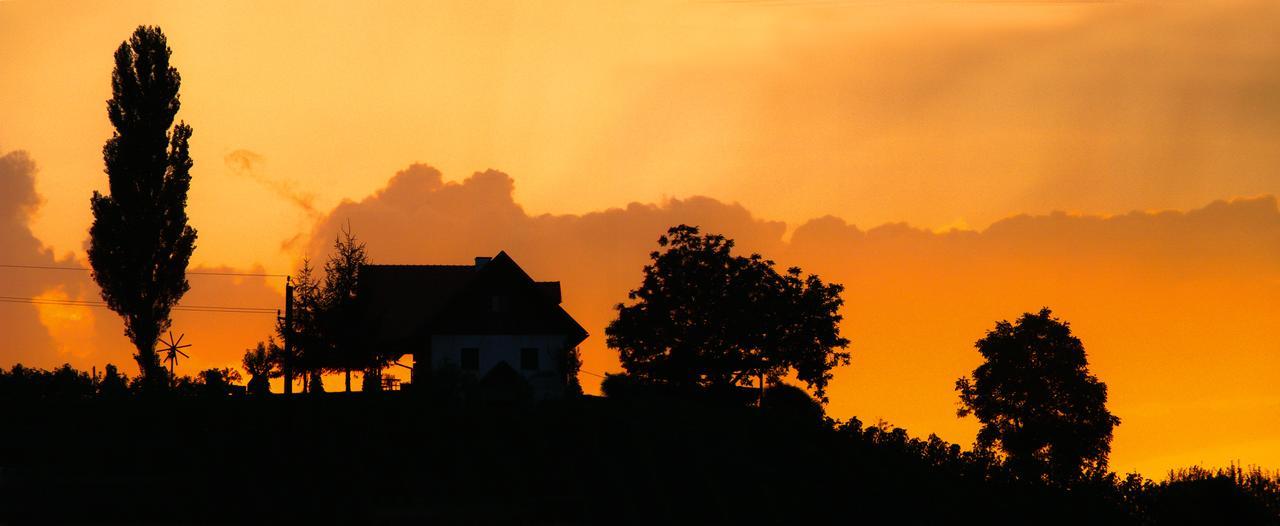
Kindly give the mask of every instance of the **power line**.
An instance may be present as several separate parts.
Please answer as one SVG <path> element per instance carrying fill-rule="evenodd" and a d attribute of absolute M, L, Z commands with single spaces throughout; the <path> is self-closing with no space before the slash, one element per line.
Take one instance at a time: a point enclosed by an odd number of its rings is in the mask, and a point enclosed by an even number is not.
<path fill-rule="evenodd" d="M 287 275 L 281 274 L 259 273 L 222 272 L 208 271 L 188 271 L 187 275 L 233 276 L 260 277 L 288 277 Z M 84 267 L 51 266 L 37 265 L 0 264 L 0 268 L 34 269 L 47 270 L 80 271 L 90 271 L 91 269 Z"/>
<path fill-rule="evenodd" d="M 245 307 L 218 307 L 194 306 L 188 307 L 176 306 L 171 309 L 177 311 L 200 312 L 233 312 L 233 314 L 267 314 L 274 315 L 276 311 L 269 308 Z M 46 305 L 72 307 L 107 307 L 106 303 L 67 301 L 46 301 L 36 298 L 12 298 L 0 297 L 0 302 L 7 303 L 28 303 L 28 305 Z"/>
<path fill-rule="evenodd" d="M 11 303 L 41 305 L 97 307 L 102 308 L 109 307 L 105 302 L 51 298 L 33 298 L 9 296 L 0 296 L 0 303 Z M 257 314 L 276 314 L 278 310 L 270 308 L 225 306 L 197 305 L 183 306 L 179 305 L 171 308 L 176 311 L 230 313 Z"/>
<path fill-rule="evenodd" d="M 226 308 L 220 309 L 173 307 L 171 311 L 190 312 L 219 313 L 242 314 L 271 315 L 275 315 L 276 311 L 266 311 L 242 309 Z M 72 306 L 102 308 L 107 308 L 106 304 L 78 304 L 49 302 L 0 299 L 0 303 L 41 305 L 62 306 Z"/>

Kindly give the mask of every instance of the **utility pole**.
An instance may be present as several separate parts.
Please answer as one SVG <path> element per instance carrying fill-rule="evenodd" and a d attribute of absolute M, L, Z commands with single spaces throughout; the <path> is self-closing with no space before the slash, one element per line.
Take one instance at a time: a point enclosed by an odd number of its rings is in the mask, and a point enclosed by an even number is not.
<path fill-rule="evenodd" d="M 286 276 L 285 302 L 282 333 L 284 358 L 282 362 L 284 385 L 284 394 L 292 395 L 293 367 L 293 339 L 293 287 L 290 277 Z"/>

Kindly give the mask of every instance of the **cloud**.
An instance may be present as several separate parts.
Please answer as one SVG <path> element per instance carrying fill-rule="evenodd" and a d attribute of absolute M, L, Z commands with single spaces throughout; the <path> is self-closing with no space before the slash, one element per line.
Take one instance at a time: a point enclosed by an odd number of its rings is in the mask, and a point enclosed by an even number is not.
<path fill-rule="evenodd" d="M 131 372 L 133 348 L 123 333 L 123 323 L 115 313 L 103 307 L 0 302 L 0 314 L 4 320 L 4 340 L 0 345 L 0 368 L 18 363 L 47 368 L 66 363 L 88 370 L 112 362 Z M 24 151 L 13 151 L 0 157 L 0 264 L 65 268 L 86 267 L 87 262 L 70 254 L 58 258 L 31 233 L 30 222 L 39 211 L 41 200 L 35 190 L 36 164 Z M 178 311 L 173 314 L 174 332 L 186 332 L 193 346 L 189 363 L 180 364 L 180 373 L 189 374 L 201 368 L 236 365 L 244 349 L 267 337 L 274 323 L 274 316 L 259 314 L 236 314 Z M 0 296 L 56 301 L 100 302 L 99 290 L 87 271 L 22 268 L 0 268 Z M 238 277 L 192 274 L 187 277 L 192 287 L 179 305 L 211 305 L 272 308 L 281 304 L 281 284 L 269 281 L 278 278 Z M 264 269 L 238 269 L 206 266 L 190 268 L 195 272 L 237 272 L 264 273 Z"/>
<path fill-rule="evenodd" d="M 639 279 L 639 272 L 656 240 L 670 226 L 682 222 L 700 225 L 708 230 L 734 233 L 740 247 L 765 251 L 779 247 L 785 224 L 757 219 L 743 207 L 706 198 L 672 199 L 658 205 L 633 203 L 629 206 L 581 215 L 529 215 L 511 198 L 515 182 L 503 172 L 481 171 L 461 182 L 444 183 L 439 170 L 417 163 L 392 177 L 387 186 L 364 200 L 343 202 L 324 218 L 311 235 L 307 253 L 316 260 L 328 253 L 340 228 L 349 222 L 355 234 L 367 243 L 371 260 L 382 263 L 464 263 L 479 255 L 492 255 L 503 249 L 538 279 L 565 280 L 565 303 L 594 336 L 586 358 L 586 369 L 596 371 L 616 369 L 616 361 L 598 347 L 611 309 Z"/>
<path fill-rule="evenodd" d="M 308 247 L 312 258 L 322 258 L 348 220 L 377 263 L 463 263 L 504 249 L 537 279 L 562 280 L 566 307 L 592 334 L 584 346 L 584 369 L 594 373 L 617 370 L 616 354 L 604 347 L 603 329 L 630 288 L 637 286 L 648 254 L 667 227 L 684 222 L 733 237 L 742 250 L 760 252 L 784 265 L 796 265 L 846 286 L 843 332 L 853 341 L 853 364 L 837 373 L 830 410 L 838 417 L 891 418 L 895 423 L 962 442 L 970 441 L 975 425 L 955 418 L 954 380 L 978 364 L 972 344 L 997 321 L 1048 305 L 1072 324 L 1085 343 L 1095 370 L 1111 387 L 1112 407 L 1125 421 L 1118 434 L 1116 456 L 1119 468 L 1164 470 L 1143 460 L 1192 450 L 1198 442 L 1228 446 L 1241 437 L 1183 429 L 1175 439 L 1166 435 L 1172 420 L 1143 409 L 1154 405 L 1185 409 L 1190 422 L 1239 417 L 1242 411 L 1260 419 L 1278 416 L 1259 413 L 1276 397 L 1271 386 L 1280 366 L 1272 332 L 1280 318 L 1280 213 L 1274 196 L 1219 201 L 1189 211 L 1135 212 L 1112 216 L 1058 213 L 1009 217 L 981 231 L 936 231 L 892 223 L 864 230 L 832 216 L 806 221 L 786 239 L 786 224 L 757 217 L 743 207 L 702 196 L 575 215 L 530 215 L 513 199 L 514 179 L 498 171 L 479 172 L 460 182 L 445 182 L 438 170 L 418 163 L 394 175 L 385 187 L 366 198 L 342 203 L 315 225 Z M 1241 458 L 1280 464 L 1277 454 L 1243 449 Z M 1245 420 L 1237 428 L 1256 432 L 1259 425 Z"/>
<path fill-rule="evenodd" d="M 251 179 L 297 207 L 311 218 L 319 217 L 320 213 L 315 206 L 315 195 L 298 189 L 297 184 L 292 181 L 273 179 L 262 173 L 262 166 L 265 161 L 264 157 L 254 152 L 243 149 L 237 149 L 224 156 L 224 164 L 235 175 Z"/>
<path fill-rule="evenodd" d="M 42 245 L 29 228 L 30 221 L 38 210 L 41 200 L 35 189 L 36 164 L 26 152 L 18 150 L 0 155 L 0 263 L 11 265 L 25 265 L 48 266 L 57 264 L 56 257 Z M 42 324 L 35 305 L 0 301 L 0 314 L 4 319 L 5 337 L 0 346 L 0 363 L 22 362 L 31 365 L 48 365 L 59 359 L 49 334 Z M 16 268 L 0 268 L 0 296 L 15 298 L 31 298 L 43 293 L 45 289 L 56 284 L 56 277 L 39 270 Z"/>
<path fill-rule="evenodd" d="M 491 169 L 451 183 L 430 166 L 417 163 L 394 175 L 383 188 L 360 200 L 347 200 L 320 217 L 300 244 L 313 259 L 324 259 L 340 227 L 349 222 L 377 263 L 461 263 L 505 249 L 537 279 L 562 280 L 566 307 L 592 334 L 584 345 L 584 370 L 595 374 L 619 369 L 615 353 L 604 347 L 603 329 L 641 277 L 641 269 L 666 227 L 686 222 L 734 238 L 742 250 L 760 252 L 785 266 L 796 265 L 846 286 L 843 331 L 853 342 L 853 364 L 836 372 L 829 411 L 837 417 L 888 418 L 896 424 L 963 443 L 972 439 L 974 422 L 956 419 L 952 382 L 978 365 L 972 345 L 996 321 L 1047 305 L 1072 324 L 1088 350 L 1093 369 L 1110 387 L 1112 409 L 1124 419 L 1115 442 L 1114 466 L 1157 474 L 1171 463 L 1247 461 L 1280 465 L 1280 452 L 1265 447 L 1280 409 L 1273 387 L 1280 360 L 1273 333 L 1280 316 L 1280 213 L 1275 196 L 1222 200 L 1184 211 L 1139 211 L 1109 216 L 1061 213 L 1009 216 L 982 230 L 934 231 L 899 222 L 864 229 L 831 215 L 793 226 L 761 218 L 741 205 L 704 197 L 670 199 L 581 214 L 530 214 L 514 198 L 515 180 Z M 105 309 L 4 304 L 7 335 L 0 360 L 47 366 L 67 361 L 84 368 L 111 362 L 131 367 L 131 351 L 117 316 Z M 10 263 L 53 265 L 84 265 L 44 249 L 27 226 L 40 201 L 34 190 L 35 163 L 19 152 L 0 156 L 0 245 Z M 244 349 L 271 333 L 273 315 L 179 312 L 174 315 L 174 330 L 196 345 L 179 372 L 235 365 Z M 281 283 L 275 278 L 191 275 L 192 288 L 181 304 L 268 307 L 281 304 Z M 0 271 L 2 295 L 97 300 L 97 290 L 85 273 Z M 201 267 L 192 271 L 255 271 L 228 267 Z"/>

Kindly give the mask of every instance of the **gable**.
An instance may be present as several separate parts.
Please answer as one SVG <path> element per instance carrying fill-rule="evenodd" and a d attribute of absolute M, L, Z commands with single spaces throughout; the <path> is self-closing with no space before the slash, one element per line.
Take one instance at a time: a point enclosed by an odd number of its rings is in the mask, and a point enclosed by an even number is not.
<path fill-rule="evenodd" d="M 559 304 L 559 282 L 536 282 L 531 278 L 503 252 L 479 269 L 476 274 L 454 297 L 451 301 L 428 320 L 426 328 L 431 334 L 564 334 L 570 337 L 575 345 L 586 337 L 587 333 Z"/>

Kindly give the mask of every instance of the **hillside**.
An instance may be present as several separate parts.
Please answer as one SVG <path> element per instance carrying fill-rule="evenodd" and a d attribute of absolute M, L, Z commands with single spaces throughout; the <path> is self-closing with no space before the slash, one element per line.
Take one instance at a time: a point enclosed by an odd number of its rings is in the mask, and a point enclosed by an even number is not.
<path fill-rule="evenodd" d="M 902 431 L 868 441 L 865 432 L 838 431 L 810 417 L 669 400 L 630 401 L 590 397 L 531 406 L 445 406 L 428 404 L 397 392 L 374 396 L 332 394 L 304 397 L 4 401 L 5 431 L 0 437 L 0 522 L 238 523 L 251 522 L 468 523 L 577 524 L 883 522 L 912 524 L 984 521 L 992 524 L 1129 522 L 1119 502 L 1091 492 L 1068 493 L 1014 487 L 962 472 L 954 451 L 938 443 L 934 451 L 915 450 Z"/>

